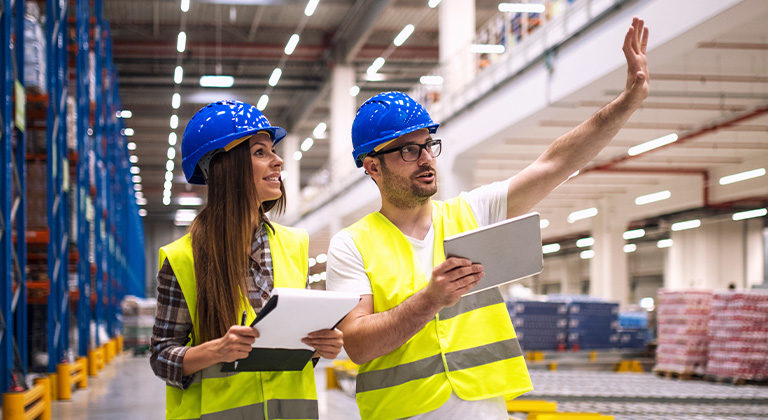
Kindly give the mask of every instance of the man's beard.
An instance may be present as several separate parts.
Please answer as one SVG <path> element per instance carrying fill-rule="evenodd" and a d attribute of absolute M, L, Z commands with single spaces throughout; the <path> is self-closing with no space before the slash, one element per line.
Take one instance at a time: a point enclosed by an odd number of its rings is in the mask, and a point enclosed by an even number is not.
<path fill-rule="evenodd" d="M 396 174 L 388 169 L 386 165 L 382 163 L 381 168 L 383 176 L 381 182 L 381 187 L 382 195 L 392 204 L 396 207 L 404 209 L 419 207 L 429 200 L 437 191 L 437 177 L 436 170 L 430 166 L 422 166 L 407 178 Z M 417 181 L 417 177 L 423 173 L 430 171 L 434 174 L 435 178 L 434 182 L 428 185 L 423 185 Z"/>

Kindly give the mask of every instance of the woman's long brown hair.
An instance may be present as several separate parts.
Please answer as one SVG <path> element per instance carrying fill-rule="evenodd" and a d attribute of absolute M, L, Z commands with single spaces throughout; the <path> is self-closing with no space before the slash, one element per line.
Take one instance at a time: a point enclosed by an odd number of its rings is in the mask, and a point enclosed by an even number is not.
<path fill-rule="evenodd" d="M 208 192 L 207 204 L 193 221 L 189 229 L 193 251 L 197 291 L 197 344 L 224 336 L 230 326 L 240 324 L 238 313 L 241 303 L 247 304 L 246 278 L 249 274 L 249 256 L 254 226 L 266 220 L 265 213 L 274 208 L 278 212 L 282 212 L 285 206 L 285 193 L 282 183 L 280 188 L 283 193 L 279 199 L 260 203 L 253 181 L 249 142 L 245 140 L 228 152 L 219 153 L 211 160 L 207 182 Z"/>

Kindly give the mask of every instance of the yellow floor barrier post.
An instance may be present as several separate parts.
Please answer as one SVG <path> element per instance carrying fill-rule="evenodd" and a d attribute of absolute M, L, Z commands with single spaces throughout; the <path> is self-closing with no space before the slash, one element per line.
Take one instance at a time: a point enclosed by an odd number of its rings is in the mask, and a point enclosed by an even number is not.
<path fill-rule="evenodd" d="M 563 412 L 558 413 L 532 413 L 528 415 L 527 420 L 614 420 L 614 416 L 604 415 L 597 413 L 583 413 Z"/>
<path fill-rule="evenodd" d="M 116 340 L 117 338 L 117 354 L 119 354 L 123 352 L 124 350 L 124 343 L 123 336 L 121 335 L 117 335 Z"/>
<path fill-rule="evenodd" d="M 98 369 L 101 370 L 105 367 L 105 354 L 106 350 L 105 349 L 105 345 L 103 345 L 98 348 L 98 352 L 97 365 Z"/>
<path fill-rule="evenodd" d="M 326 389 L 330 390 L 335 389 L 341 389 L 341 387 L 336 376 L 334 367 L 326 367 Z"/>
<path fill-rule="evenodd" d="M 56 373 L 52 373 L 48 375 L 51 394 L 51 400 L 58 400 L 59 398 L 58 376 Z"/>
<path fill-rule="evenodd" d="M 97 354 L 97 350 L 88 350 L 88 356 L 87 360 L 88 364 L 88 374 L 91 376 L 96 376 L 98 373 L 98 368 L 97 361 L 98 357 Z"/>
<path fill-rule="evenodd" d="M 72 366 L 67 363 L 61 363 L 57 365 L 57 369 L 58 383 L 59 393 L 58 398 L 61 400 L 67 400 L 71 399 L 71 388 L 72 380 L 71 376 Z"/>
<path fill-rule="evenodd" d="M 35 385 L 32 389 L 22 392 L 13 392 L 3 394 L 2 403 L 2 418 L 6 420 L 24 420 L 28 419 L 51 420 L 50 378 L 39 378 L 35 381 Z"/>
<path fill-rule="evenodd" d="M 111 362 L 115 355 L 116 344 L 114 339 L 110 339 L 105 345 L 105 352 L 106 350 L 105 360 L 108 364 Z"/>
<path fill-rule="evenodd" d="M 87 357 L 80 357 L 76 359 L 75 366 L 75 372 L 73 372 L 72 380 L 76 385 L 78 389 L 87 388 L 88 382 L 87 361 Z"/>
<path fill-rule="evenodd" d="M 539 400 L 511 400 L 506 402 L 507 410 L 508 412 L 531 413 L 552 413 L 557 411 L 557 403 L 555 402 Z"/>

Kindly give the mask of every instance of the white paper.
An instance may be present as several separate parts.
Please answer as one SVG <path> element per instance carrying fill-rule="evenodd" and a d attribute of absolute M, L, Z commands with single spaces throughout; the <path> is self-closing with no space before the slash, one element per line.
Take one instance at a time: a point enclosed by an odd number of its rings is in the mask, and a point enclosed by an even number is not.
<path fill-rule="evenodd" d="M 286 288 L 275 288 L 272 293 L 279 296 L 276 307 L 254 326 L 260 335 L 251 346 L 261 348 L 306 349 L 313 350 L 313 348 L 301 342 L 309 333 L 324 329 L 330 329 L 358 304 L 360 298 L 359 294 L 332 291 Z"/>

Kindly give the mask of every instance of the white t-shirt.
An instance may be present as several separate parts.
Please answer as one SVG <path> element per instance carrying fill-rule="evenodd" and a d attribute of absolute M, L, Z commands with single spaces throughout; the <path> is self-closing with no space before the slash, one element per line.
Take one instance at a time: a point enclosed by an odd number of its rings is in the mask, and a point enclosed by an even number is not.
<path fill-rule="evenodd" d="M 343 230 L 333 236 L 329 244 L 327 267 L 327 289 L 365 294 L 372 294 L 372 289 L 364 267 L 363 259 L 350 234 Z M 465 401 L 452 393 L 450 399 L 440 408 L 431 412 L 412 417 L 415 420 L 460 420 L 472 418 L 507 420 L 508 416 L 503 397 L 499 397 L 477 401 Z M 461 194 L 467 201 L 471 208 L 479 227 L 485 226 L 506 219 L 508 180 L 489 184 Z M 423 272 L 430 278 L 433 269 L 434 235 L 433 227 L 431 225 L 427 236 L 422 240 L 406 236 L 412 244 L 416 258 Z"/>

